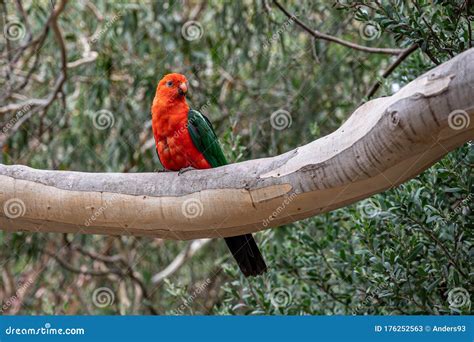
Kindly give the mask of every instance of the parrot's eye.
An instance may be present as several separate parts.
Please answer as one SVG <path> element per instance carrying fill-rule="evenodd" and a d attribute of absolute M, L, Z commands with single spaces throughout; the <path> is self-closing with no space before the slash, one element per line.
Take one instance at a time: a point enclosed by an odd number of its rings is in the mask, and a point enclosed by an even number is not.
<path fill-rule="evenodd" d="M 173 86 L 173 82 L 171 81 L 169 81 L 165 84 L 169 87 L 172 87 Z"/>

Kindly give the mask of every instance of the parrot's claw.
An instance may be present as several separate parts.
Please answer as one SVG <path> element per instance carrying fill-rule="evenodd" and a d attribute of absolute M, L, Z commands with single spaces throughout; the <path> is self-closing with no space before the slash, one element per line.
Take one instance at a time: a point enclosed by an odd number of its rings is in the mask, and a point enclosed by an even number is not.
<path fill-rule="evenodd" d="M 194 167 L 190 166 L 185 168 L 184 168 L 178 171 L 178 176 L 184 173 L 192 170 L 197 170 Z"/>

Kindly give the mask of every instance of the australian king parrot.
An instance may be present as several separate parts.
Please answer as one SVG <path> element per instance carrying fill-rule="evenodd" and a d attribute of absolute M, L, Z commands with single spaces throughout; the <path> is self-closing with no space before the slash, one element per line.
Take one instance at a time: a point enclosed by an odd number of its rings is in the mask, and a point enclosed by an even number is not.
<path fill-rule="evenodd" d="M 152 127 L 159 159 L 165 169 L 171 171 L 182 171 L 190 168 L 205 169 L 218 167 L 227 164 L 227 162 L 211 123 L 208 118 L 198 111 L 189 108 L 186 99 L 188 87 L 187 79 L 182 74 L 172 73 L 164 76 L 158 84 L 151 109 L 152 115 Z M 239 236 L 226 237 L 225 242 L 236 260 L 242 272 L 246 277 L 259 275 L 265 272 L 267 267 L 255 241 L 251 233 Z"/>

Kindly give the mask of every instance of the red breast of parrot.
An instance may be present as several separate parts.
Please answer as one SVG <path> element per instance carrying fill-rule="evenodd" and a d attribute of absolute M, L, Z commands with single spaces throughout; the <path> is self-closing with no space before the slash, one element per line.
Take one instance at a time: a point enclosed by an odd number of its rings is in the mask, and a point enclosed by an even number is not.
<path fill-rule="evenodd" d="M 187 168 L 206 169 L 225 165 L 227 162 L 211 123 L 205 116 L 198 111 L 189 108 L 185 98 L 188 88 L 188 83 L 186 77 L 180 74 L 173 73 L 164 76 L 158 84 L 151 109 L 152 115 L 152 126 L 158 155 L 161 163 L 166 170 L 177 171 Z M 266 265 L 256 243 L 251 234 L 225 238 L 227 245 L 245 276 L 255 276 L 266 272 Z"/>
<path fill-rule="evenodd" d="M 159 82 L 152 107 L 152 126 L 156 144 L 157 153 L 164 168 L 168 170 L 176 171 L 190 167 L 202 169 L 225 165 L 226 161 L 220 149 L 216 149 L 207 153 L 211 158 L 213 154 L 219 157 L 219 161 L 216 160 L 216 165 L 211 165 L 206 158 L 195 145 L 187 122 L 194 122 L 201 126 L 195 129 L 201 128 L 201 132 L 194 132 L 204 134 L 198 142 L 202 145 L 209 142 L 212 137 L 214 132 L 201 122 L 203 119 L 203 115 L 196 111 L 190 110 L 185 98 L 187 90 L 187 80 L 183 75 L 177 74 L 168 74 Z M 210 146 L 214 145 L 211 140 Z M 203 146 L 205 152 L 207 147 Z"/>

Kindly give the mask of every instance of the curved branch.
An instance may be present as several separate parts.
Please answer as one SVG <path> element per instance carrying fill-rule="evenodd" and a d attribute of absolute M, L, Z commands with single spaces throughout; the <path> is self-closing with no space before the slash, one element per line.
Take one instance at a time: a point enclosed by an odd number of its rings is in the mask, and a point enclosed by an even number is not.
<path fill-rule="evenodd" d="M 382 78 L 386 79 L 402 62 L 416 50 L 419 48 L 418 44 L 414 44 L 403 50 L 403 51 L 389 66 L 384 72 L 382 75 Z M 381 84 L 381 82 L 377 81 L 371 87 L 367 93 L 365 97 L 366 99 L 370 99 L 376 92 L 379 88 Z"/>
<path fill-rule="evenodd" d="M 191 239 L 239 235 L 281 225 L 342 207 L 386 190 L 413 178 L 455 148 L 474 138 L 474 49 L 471 49 L 414 80 L 392 96 L 372 100 L 359 107 L 339 129 L 331 134 L 279 156 L 237 163 L 213 169 L 189 171 L 180 175 L 174 172 L 158 173 L 90 173 L 36 170 L 23 166 L 0 166 L 0 229 L 11 231 L 95 233 L 113 235 L 144 235 L 170 239 Z"/>
<path fill-rule="evenodd" d="M 152 277 L 152 281 L 155 285 L 159 284 L 167 278 L 176 272 L 184 265 L 187 260 L 191 258 L 201 249 L 211 241 L 211 239 L 198 239 L 200 240 L 195 240 L 189 243 L 184 250 L 180 252 L 170 264 L 164 269 Z"/>
<path fill-rule="evenodd" d="M 315 38 L 320 39 L 326 40 L 350 48 L 368 53 L 377 53 L 395 55 L 399 55 L 405 51 L 403 49 L 385 48 L 381 48 L 371 47 L 360 45 L 335 37 L 312 29 L 300 20 L 293 14 L 292 14 L 287 10 L 278 2 L 274 0 L 275 5 L 289 18 L 293 20 L 303 29 Z"/>

